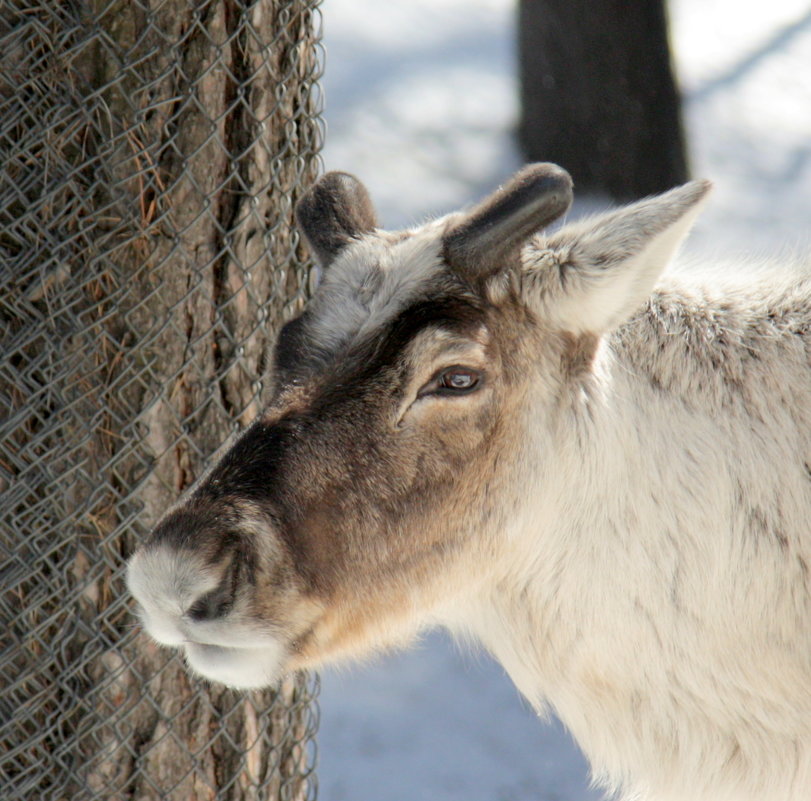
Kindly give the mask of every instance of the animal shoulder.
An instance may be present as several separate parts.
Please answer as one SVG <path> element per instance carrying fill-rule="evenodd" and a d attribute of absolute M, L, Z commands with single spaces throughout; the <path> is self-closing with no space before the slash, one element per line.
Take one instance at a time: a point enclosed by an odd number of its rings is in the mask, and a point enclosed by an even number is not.
<path fill-rule="evenodd" d="M 804 270 L 802 264 L 745 266 L 737 272 L 732 264 L 721 271 L 711 264 L 707 271 L 699 264 L 665 275 L 646 302 L 608 341 L 619 362 L 658 391 L 670 392 L 701 406 L 716 400 L 722 404 L 756 391 L 763 396 L 772 390 L 779 402 L 785 402 L 784 392 L 771 385 L 790 385 L 797 394 L 793 403 L 811 402 L 811 383 L 808 372 L 811 367 L 811 259 Z"/>

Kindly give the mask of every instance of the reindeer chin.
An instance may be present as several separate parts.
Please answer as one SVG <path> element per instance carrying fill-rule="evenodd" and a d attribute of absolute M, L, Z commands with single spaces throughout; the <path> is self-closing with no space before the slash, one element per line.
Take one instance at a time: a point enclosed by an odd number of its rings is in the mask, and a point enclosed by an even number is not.
<path fill-rule="evenodd" d="M 281 643 L 254 648 L 248 647 L 227 647 L 202 643 L 186 642 L 183 647 L 187 663 L 195 673 L 206 679 L 223 684 L 234 689 L 258 689 L 274 685 L 283 674 L 284 649 Z"/>

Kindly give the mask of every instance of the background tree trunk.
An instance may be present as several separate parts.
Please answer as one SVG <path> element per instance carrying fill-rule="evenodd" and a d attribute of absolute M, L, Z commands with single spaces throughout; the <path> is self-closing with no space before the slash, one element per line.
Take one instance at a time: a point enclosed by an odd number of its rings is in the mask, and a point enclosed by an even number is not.
<path fill-rule="evenodd" d="M 301 306 L 307 294 L 308 270 L 292 224 L 292 206 L 315 177 L 321 136 L 313 81 L 318 77 L 316 0 L 93 0 L 94 6 L 43 1 L 5 8 L 0 19 L 0 161 L 4 172 L 0 185 L 0 312 L 5 350 L 0 358 L 0 506 L 3 510 L 0 628 L 10 636 L 0 661 L 0 779 L 5 799 L 305 799 L 309 794 L 314 719 L 306 676 L 286 681 L 280 690 L 241 695 L 190 678 L 180 659 L 157 649 L 135 629 L 121 570 L 134 542 L 196 477 L 229 434 L 258 413 L 269 344 L 278 325 Z"/>
<path fill-rule="evenodd" d="M 520 69 L 521 113 L 519 138 L 528 160 L 554 161 L 569 170 L 578 189 L 603 191 L 618 199 L 635 198 L 662 191 L 686 180 L 687 170 L 679 98 L 671 66 L 664 0 L 520 0 L 518 29 Z"/>

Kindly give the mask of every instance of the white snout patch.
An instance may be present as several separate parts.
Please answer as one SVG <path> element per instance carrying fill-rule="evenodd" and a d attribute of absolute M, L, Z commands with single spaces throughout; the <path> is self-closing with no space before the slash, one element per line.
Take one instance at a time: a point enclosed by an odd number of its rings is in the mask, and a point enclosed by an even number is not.
<path fill-rule="evenodd" d="M 186 613 L 194 601 L 218 586 L 218 577 L 190 553 L 181 553 L 164 547 L 138 552 L 130 561 L 127 570 L 127 583 L 131 593 L 139 603 L 138 614 L 144 629 L 155 641 L 163 645 L 181 648 L 192 671 L 207 679 L 240 689 L 267 687 L 281 678 L 287 649 L 281 640 L 251 619 L 234 615 L 211 621 L 195 621 Z"/>
<path fill-rule="evenodd" d="M 187 638 L 183 632 L 177 618 L 165 614 L 147 611 L 147 608 L 141 605 L 138 611 L 139 617 L 144 629 L 154 641 L 162 645 L 174 647 L 182 646 Z"/>

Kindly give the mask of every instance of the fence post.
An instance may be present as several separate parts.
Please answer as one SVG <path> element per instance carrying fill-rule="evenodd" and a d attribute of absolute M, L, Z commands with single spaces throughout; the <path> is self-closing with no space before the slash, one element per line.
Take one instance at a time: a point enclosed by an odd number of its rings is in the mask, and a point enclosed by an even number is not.
<path fill-rule="evenodd" d="M 88 0 L 76 3 L 23 0 L 0 14 L 0 443 L 0 687 L 0 782 L 4 799 L 305 799 L 313 797 L 314 682 L 303 676 L 285 681 L 280 690 L 239 694 L 193 680 L 178 659 L 150 645 L 134 626 L 121 568 L 134 543 L 183 489 L 192 483 L 227 436 L 258 413 L 270 340 L 280 323 L 301 307 L 307 295 L 309 270 L 292 225 L 292 206 L 316 175 L 321 138 L 318 0 Z"/>

